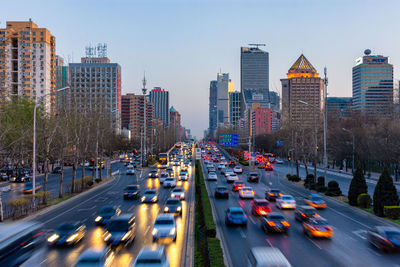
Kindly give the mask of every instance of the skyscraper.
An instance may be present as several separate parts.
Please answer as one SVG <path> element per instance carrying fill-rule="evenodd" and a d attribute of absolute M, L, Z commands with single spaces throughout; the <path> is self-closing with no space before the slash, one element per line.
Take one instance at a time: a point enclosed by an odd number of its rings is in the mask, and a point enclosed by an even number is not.
<path fill-rule="evenodd" d="M 240 92 L 230 92 L 229 95 L 229 120 L 231 125 L 237 125 L 237 123 L 240 118 L 240 108 L 241 104 L 240 99 Z"/>
<path fill-rule="evenodd" d="M 179 141 L 183 140 L 184 130 L 184 129 L 181 125 L 181 116 L 179 112 L 172 106 L 171 107 L 169 110 L 170 114 L 170 120 L 169 125 L 174 131 L 176 138 L 177 141 Z"/>
<path fill-rule="evenodd" d="M 150 91 L 149 96 L 149 100 L 153 103 L 154 107 L 154 117 L 163 121 L 164 127 L 168 126 L 169 122 L 169 93 L 167 90 L 163 89 L 160 87 L 155 87 Z"/>
<path fill-rule="evenodd" d="M 352 98 L 350 97 L 327 97 L 327 111 L 329 116 L 338 117 L 346 116 L 350 114 L 352 110 Z"/>
<path fill-rule="evenodd" d="M 321 120 L 321 113 L 324 105 L 323 101 L 324 97 L 324 84 L 316 70 L 303 54 L 302 54 L 291 67 L 288 72 L 286 79 L 281 79 L 282 87 L 282 117 L 284 123 L 289 123 L 296 127 L 312 127 Z M 308 104 L 304 104 L 305 101 Z"/>
<path fill-rule="evenodd" d="M 271 106 L 271 109 L 274 110 L 279 111 L 280 109 L 280 97 L 277 92 L 271 91 L 269 93 L 269 98 Z"/>
<path fill-rule="evenodd" d="M 212 133 L 217 129 L 217 82 L 218 81 L 214 80 L 210 82 L 209 97 L 209 132 Z"/>
<path fill-rule="evenodd" d="M 230 83 L 229 77 L 229 73 L 218 73 L 217 76 L 217 125 L 219 126 L 229 122 L 229 81 Z"/>
<path fill-rule="evenodd" d="M 353 78 L 353 103 L 354 109 L 370 115 L 381 115 L 390 113 L 393 107 L 393 65 L 389 64 L 388 58 L 380 55 L 370 55 L 371 51 L 367 49 L 364 56 L 356 60 L 356 65 L 352 68 Z"/>
<path fill-rule="evenodd" d="M 47 28 L 39 28 L 34 22 L 30 21 L 10 21 L 6 22 L 6 28 L 0 29 L 0 102 L 9 100 L 11 96 L 17 95 L 26 97 L 30 99 L 54 92 L 56 86 L 55 57 L 55 47 L 56 45 L 55 38 Z M 46 110 L 50 111 L 50 109 L 55 110 L 55 96 L 53 95 L 44 100 L 46 104 Z"/>

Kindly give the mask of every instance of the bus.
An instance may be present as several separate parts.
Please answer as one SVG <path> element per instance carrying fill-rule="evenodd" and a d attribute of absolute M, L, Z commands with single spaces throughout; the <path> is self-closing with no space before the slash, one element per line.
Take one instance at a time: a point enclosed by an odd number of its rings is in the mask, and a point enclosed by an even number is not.
<path fill-rule="evenodd" d="M 162 169 L 166 169 L 168 166 L 168 153 L 159 153 L 158 157 L 158 161 L 157 168 Z"/>

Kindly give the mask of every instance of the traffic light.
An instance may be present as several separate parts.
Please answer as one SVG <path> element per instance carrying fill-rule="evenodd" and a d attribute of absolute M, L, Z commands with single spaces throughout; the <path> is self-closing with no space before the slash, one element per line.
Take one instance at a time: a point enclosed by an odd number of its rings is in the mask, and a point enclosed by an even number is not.
<path fill-rule="evenodd" d="M 291 161 L 291 157 L 289 155 L 288 160 L 289 161 Z"/>

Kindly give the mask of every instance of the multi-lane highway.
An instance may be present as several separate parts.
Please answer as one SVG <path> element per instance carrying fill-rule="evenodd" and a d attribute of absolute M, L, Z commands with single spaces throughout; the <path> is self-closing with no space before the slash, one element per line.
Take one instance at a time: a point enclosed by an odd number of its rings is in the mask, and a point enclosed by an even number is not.
<path fill-rule="evenodd" d="M 115 176 L 115 180 L 104 186 L 93 190 L 81 197 L 78 197 L 68 202 L 68 204 L 50 211 L 33 219 L 43 223 L 46 229 L 54 229 L 60 224 L 65 222 L 80 221 L 84 223 L 87 227 L 87 235 L 76 247 L 50 248 L 46 249 L 44 259 L 41 263 L 42 266 L 69 266 L 73 265 L 81 253 L 87 248 L 102 247 L 105 245 L 103 239 L 104 227 L 96 226 L 94 221 L 98 210 L 107 205 L 111 205 L 118 206 L 122 212 L 121 214 L 130 213 L 135 215 L 136 219 L 136 237 L 133 245 L 126 248 L 120 248 L 113 250 L 114 258 L 112 266 L 128 266 L 136 257 L 138 253 L 143 246 L 153 244 L 152 237 L 153 224 L 157 215 L 162 212 L 166 201 L 170 196 L 172 189 L 166 189 L 159 183 L 159 179 L 152 179 L 148 178 L 148 174 L 151 168 L 145 169 L 143 173 L 138 172 L 135 176 L 126 176 L 126 169 L 122 163 L 116 163 L 113 169 L 120 171 L 120 174 Z M 183 183 L 182 186 L 185 190 L 186 198 L 182 203 L 182 215 L 176 217 L 177 229 L 177 238 L 176 242 L 164 242 L 171 266 L 188 266 L 192 260 L 192 246 L 191 239 L 188 228 L 193 222 L 194 193 L 193 164 L 189 169 L 189 180 Z M 158 203 L 150 204 L 141 204 L 140 199 L 134 200 L 123 200 L 123 190 L 127 185 L 136 183 L 140 185 L 141 194 L 148 188 L 155 188 L 159 195 L 159 199 Z M 175 176 L 178 177 L 180 167 L 173 167 Z"/>
<path fill-rule="evenodd" d="M 275 203 L 270 201 L 271 210 L 281 212 L 286 217 L 291 225 L 289 235 L 265 234 L 260 227 L 260 219 L 251 214 L 250 210 L 251 200 L 241 200 L 238 193 L 232 191 L 232 185 L 226 183 L 226 178 L 218 172 L 218 181 L 207 181 L 206 183 L 211 201 L 220 238 L 221 238 L 227 265 L 236 267 L 248 266 L 247 255 L 252 247 L 263 246 L 271 246 L 278 247 L 287 258 L 293 266 L 400 266 L 400 254 L 388 254 L 378 251 L 369 245 L 366 239 L 367 230 L 376 225 L 390 225 L 383 220 L 357 210 L 335 200 L 325 198 L 327 205 L 327 209 L 318 211 L 320 215 L 328 220 L 334 231 L 333 239 L 311 239 L 304 235 L 300 223 L 294 220 L 294 210 L 287 210 L 281 211 L 275 207 Z M 305 204 L 304 199 L 310 195 L 309 191 L 286 180 L 287 167 L 276 165 L 274 171 L 268 172 L 257 170 L 261 177 L 260 182 L 255 184 L 247 182 L 248 167 L 244 167 L 244 173 L 239 175 L 242 181 L 256 191 L 255 198 L 264 198 L 267 186 L 281 189 L 284 193 L 292 195 L 296 200 L 298 205 Z M 225 222 L 225 210 L 230 207 L 242 207 L 249 218 L 247 227 L 226 227 Z M 229 199 L 214 199 L 214 190 L 219 185 L 227 186 L 230 190 Z M 207 170 L 203 164 L 204 177 L 207 178 Z"/>

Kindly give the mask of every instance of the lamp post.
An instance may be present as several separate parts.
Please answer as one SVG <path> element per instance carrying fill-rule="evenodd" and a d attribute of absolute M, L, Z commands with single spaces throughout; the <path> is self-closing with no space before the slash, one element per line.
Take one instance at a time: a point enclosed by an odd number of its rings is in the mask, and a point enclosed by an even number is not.
<path fill-rule="evenodd" d="M 355 157 L 355 136 L 353 132 L 347 129 L 343 128 L 342 129 L 342 130 L 351 134 L 352 136 L 352 172 L 354 175 L 354 171 Z"/>
<path fill-rule="evenodd" d="M 35 191 L 36 177 L 36 112 L 38 103 L 45 97 L 52 94 L 71 88 L 68 85 L 67 87 L 61 88 L 53 92 L 48 93 L 43 95 L 36 99 L 34 108 L 33 121 L 33 150 L 32 169 L 32 196 L 34 200 Z"/>

